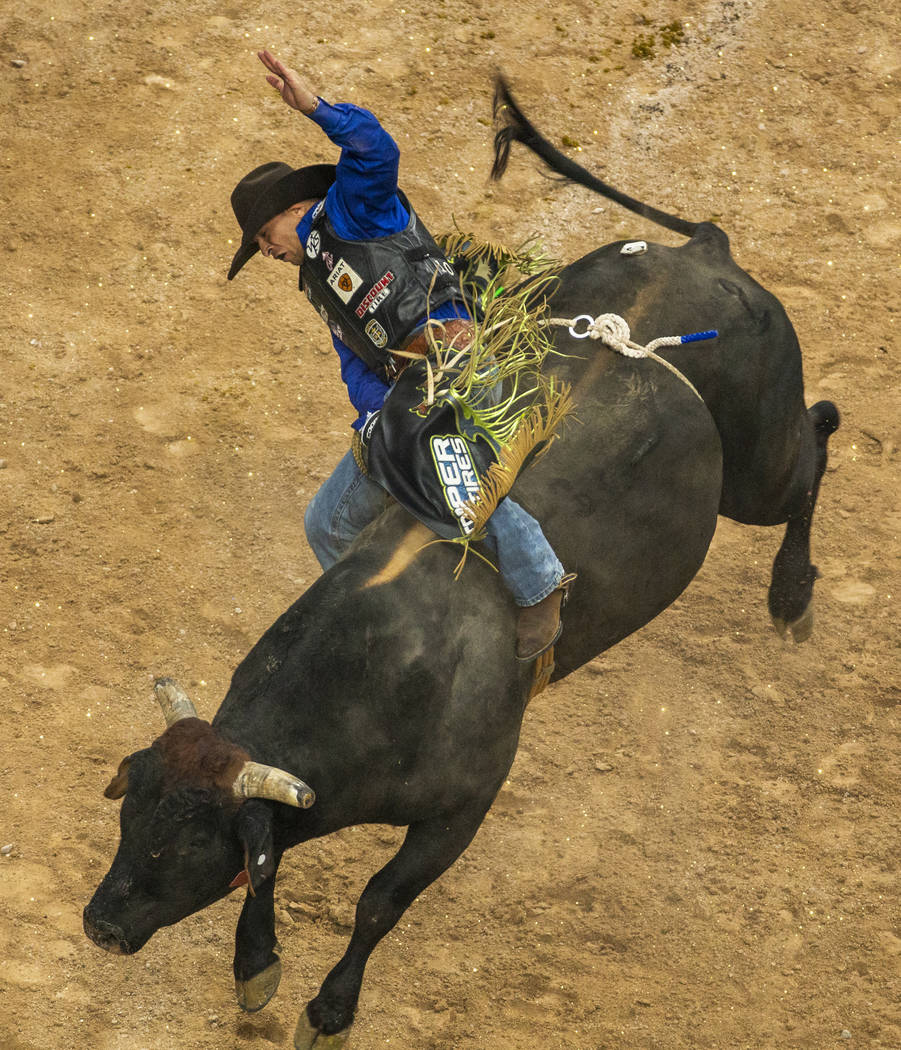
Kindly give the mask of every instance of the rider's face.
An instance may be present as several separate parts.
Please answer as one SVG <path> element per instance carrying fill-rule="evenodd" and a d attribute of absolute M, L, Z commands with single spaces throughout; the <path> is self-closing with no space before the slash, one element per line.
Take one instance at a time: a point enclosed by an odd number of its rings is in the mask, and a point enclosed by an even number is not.
<path fill-rule="evenodd" d="M 303 259 L 303 247 L 297 234 L 296 227 L 302 217 L 317 201 L 309 200 L 297 204 L 274 217 L 261 228 L 255 239 L 263 256 L 290 263 L 295 266 L 300 266 Z"/>

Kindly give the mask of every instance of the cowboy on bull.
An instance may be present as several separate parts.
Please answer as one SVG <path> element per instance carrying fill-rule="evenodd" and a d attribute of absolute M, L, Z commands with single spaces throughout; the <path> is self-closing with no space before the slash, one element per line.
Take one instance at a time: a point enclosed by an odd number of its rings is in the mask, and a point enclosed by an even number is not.
<path fill-rule="evenodd" d="M 349 398 L 358 415 L 352 426 L 358 432 L 379 413 L 404 361 L 429 351 L 428 324 L 439 324 L 444 339 L 463 340 L 472 332 L 473 304 L 449 262 L 398 187 L 399 148 L 370 112 L 349 103 L 330 104 L 313 93 L 292 70 L 264 49 L 258 56 L 268 71 L 266 78 L 288 106 L 317 124 L 341 151 L 337 165 L 317 164 L 295 169 L 280 161 L 260 165 L 239 181 L 230 199 L 243 235 L 227 276 L 230 281 L 255 253 L 300 268 L 300 286 L 329 326 Z M 560 610 L 569 580 L 536 520 L 508 497 L 500 501 L 485 526 L 484 543 L 495 555 L 501 577 L 519 607 L 515 655 L 522 660 L 533 660 L 557 641 L 561 630 Z M 305 514 L 305 535 L 324 570 L 337 561 L 364 527 L 380 515 L 390 500 L 389 492 L 364 472 L 350 450 L 311 500 Z"/>

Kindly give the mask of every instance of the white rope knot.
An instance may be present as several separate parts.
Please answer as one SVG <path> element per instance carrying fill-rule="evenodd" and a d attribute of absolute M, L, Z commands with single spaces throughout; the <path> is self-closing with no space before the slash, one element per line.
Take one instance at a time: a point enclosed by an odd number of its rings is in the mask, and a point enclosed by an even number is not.
<path fill-rule="evenodd" d="M 607 346 L 622 355 L 633 358 L 650 358 L 669 370 L 690 388 L 700 400 L 704 400 L 693 385 L 674 365 L 654 353 L 659 347 L 674 346 L 715 337 L 718 333 L 715 329 L 688 335 L 660 337 L 643 346 L 632 341 L 629 326 L 622 316 L 614 314 L 602 314 L 595 318 L 585 313 L 570 319 L 553 317 L 541 323 L 568 328 L 573 339 L 586 339 L 599 340 Z M 584 322 L 586 326 L 585 331 L 577 331 L 577 326 Z"/>
<path fill-rule="evenodd" d="M 645 349 L 631 341 L 630 327 L 623 317 L 609 313 L 600 315 L 591 322 L 588 327 L 589 338 L 602 341 L 606 345 L 625 356 L 634 357 L 641 357 L 646 356 Z"/>
<path fill-rule="evenodd" d="M 589 315 L 580 315 L 570 321 L 562 319 L 552 318 L 550 322 L 569 326 L 570 334 L 576 339 L 588 338 L 602 341 L 606 346 L 627 357 L 638 358 L 652 357 L 654 350 L 661 346 L 678 345 L 683 341 L 683 337 L 675 336 L 657 338 L 645 346 L 632 341 L 629 325 L 621 315 L 609 313 L 593 318 Z M 582 321 L 586 322 L 586 330 L 582 332 L 576 331 L 576 326 Z"/>

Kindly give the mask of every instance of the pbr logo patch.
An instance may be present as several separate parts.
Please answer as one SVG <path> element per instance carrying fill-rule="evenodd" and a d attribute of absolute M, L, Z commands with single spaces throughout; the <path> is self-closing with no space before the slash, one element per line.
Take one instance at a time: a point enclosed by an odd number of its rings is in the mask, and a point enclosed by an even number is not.
<path fill-rule="evenodd" d="M 356 308 L 356 314 L 361 319 L 366 312 L 374 313 L 378 306 L 387 298 L 390 293 L 388 286 L 394 279 L 394 274 L 389 269 L 369 290 Z"/>
<path fill-rule="evenodd" d="M 442 488 L 447 505 L 458 520 L 461 529 L 468 536 L 473 530 L 473 523 L 464 506 L 466 502 L 475 498 L 479 489 L 479 481 L 477 471 L 466 442 L 457 434 L 431 437 L 430 446 L 437 475 Z"/>
<path fill-rule="evenodd" d="M 326 281 L 344 303 L 348 303 L 354 294 L 362 285 L 362 278 L 342 258 L 337 261 Z"/>
<path fill-rule="evenodd" d="M 373 319 L 368 322 L 364 329 L 365 333 L 376 346 L 383 349 L 387 343 L 387 334 L 383 326 L 377 321 Z"/>
<path fill-rule="evenodd" d="M 320 248 L 321 240 L 320 234 L 317 230 L 313 230 L 308 237 L 306 244 L 306 253 L 309 258 L 314 259 L 318 256 Z"/>

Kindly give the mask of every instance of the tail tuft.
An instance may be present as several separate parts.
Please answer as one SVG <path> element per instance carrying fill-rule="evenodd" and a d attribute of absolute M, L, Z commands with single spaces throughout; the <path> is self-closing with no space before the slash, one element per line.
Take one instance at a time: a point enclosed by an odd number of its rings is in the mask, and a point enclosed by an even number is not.
<path fill-rule="evenodd" d="M 515 140 L 530 146 L 530 139 L 534 140 L 535 130 L 522 113 L 513 97 L 506 79 L 499 73 L 496 78 L 493 105 L 493 115 L 495 123 L 500 125 L 495 135 L 495 155 L 490 178 L 496 182 L 503 176 L 507 168 L 511 145 Z"/>

